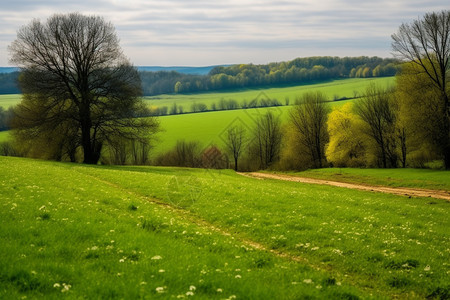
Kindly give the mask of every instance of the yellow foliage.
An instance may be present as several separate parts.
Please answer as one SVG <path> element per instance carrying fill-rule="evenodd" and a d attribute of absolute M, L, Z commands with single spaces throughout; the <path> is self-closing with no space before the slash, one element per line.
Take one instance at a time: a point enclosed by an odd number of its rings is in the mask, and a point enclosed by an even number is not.
<path fill-rule="evenodd" d="M 337 166 L 348 166 L 355 167 L 365 165 L 366 157 L 365 150 L 367 146 L 364 141 L 364 136 L 362 131 L 365 126 L 363 122 L 357 115 L 352 112 L 353 103 L 346 103 L 344 106 L 335 108 L 330 114 L 328 121 L 328 131 L 330 138 L 329 142 L 326 148 L 326 154 L 327 160 Z"/>

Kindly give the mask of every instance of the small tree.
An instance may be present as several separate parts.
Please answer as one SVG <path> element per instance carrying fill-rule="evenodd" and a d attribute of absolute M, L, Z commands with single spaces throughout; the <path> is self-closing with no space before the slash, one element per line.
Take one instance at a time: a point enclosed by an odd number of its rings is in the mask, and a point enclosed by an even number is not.
<path fill-rule="evenodd" d="M 243 147 L 244 143 L 245 145 L 245 129 L 241 126 L 233 126 L 229 128 L 228 127 L 227 134 L 225 144 L 227 150 L 232 156 L 234 160 L 234 170 L 238 172 L 238 161 L 240 157 L 242 155 Z"/>
<path fill-rule="evenodd" d="M 318 91 L 317 93 L 306 93 L 297 102 L 297 103 L 290 112 L 290 121 L 297 133 L 298 142 L 308 151 L 305 154 L 309 156 L 313 167 L 322 168 L 326 160 L 325 153 L 325 146 L 328 141 L 328 133 L 326 127 L 329 109 L 326 103 L 326 96 Z"/>
<path fill-rule="evenodd" d="M 270 111 L 259 117 L 257 120 L 253 131 L 252 144 L 250 148 L 251 155 L 255 156 L 259 161 L 259 168 L 266 169 L 279 159 L 280 152 L 281 148 L 282 134 L 280 117 L 275 115 Z"/>
<path fill-rule="evenodd" d="M 355 105 L 355 110 L 358 116 L 368 125 L 367 136 L 376 142 L 380 154 L 381 166 L 384 168 L 397 166 L 396 142 L 395 137 L 395 116 L 394 111 L 391 105 L 391 92 L 385 89 L 372 85 L 368 86 L 364 95 Z"/>

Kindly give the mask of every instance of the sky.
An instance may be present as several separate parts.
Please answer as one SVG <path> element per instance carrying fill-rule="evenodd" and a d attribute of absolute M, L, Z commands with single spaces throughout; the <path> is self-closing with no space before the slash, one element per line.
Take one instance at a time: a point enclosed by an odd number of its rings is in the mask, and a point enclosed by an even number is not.
<path fill-rule="evenodd" d="M 409 23 L 429 12 L 449 9 L 448 0 L 284 0 L 277 1 L 269 0 L 76 0 L 0 0 L 0 66 L 11 66 L 7 48 L 16 37 L 17 31 L 20 27 L 28 24 L 34 19 L 39 19 L 44 22 L 51 14 L 77 12 L 88 15 L 98 15 L 114 24 L 124 53 L 135 66 L 202 66 L 226 64 L 248 63 L 261 64 L 291 60 L 298 57 L 319 56 L 368 56 L 391 57 L 391 37 L 402 23 Z"/>

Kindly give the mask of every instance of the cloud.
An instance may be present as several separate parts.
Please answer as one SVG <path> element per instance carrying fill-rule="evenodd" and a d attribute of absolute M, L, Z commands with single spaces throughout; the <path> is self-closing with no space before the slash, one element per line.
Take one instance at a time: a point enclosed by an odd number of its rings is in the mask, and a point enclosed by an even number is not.
<path fill-rule="evenodd" d="M 426 12 L 441 10 L 448 7 L 447 0 L 389 0 L 372 1 L 350 0 L 284 0 L 280 1 L 268 0 L 232 0 L 228 1 L 204 0 L 104 0 L 100 1 L 86 0 L 69 1 L 49 0 L 40 1 L 30 0 L 19 0 L 10 2 L 2 7 L 0 14 L 0 65 L 7 65 L 7 55 L 6 48 L 12 41 L 18 28 L 37 17 L 44 20 L 53 13 L 64 13 L 76 11 L 86 14 L 101 15 L 115 25 L 124 50 L 134 63 L 140 65 L 190 65 L 250 62 L 265 62 L 316 54 L 344 56 L 352 54 L 390 56 L 390 35 L 395 32 L 400 24 L 415 19 Z"/>

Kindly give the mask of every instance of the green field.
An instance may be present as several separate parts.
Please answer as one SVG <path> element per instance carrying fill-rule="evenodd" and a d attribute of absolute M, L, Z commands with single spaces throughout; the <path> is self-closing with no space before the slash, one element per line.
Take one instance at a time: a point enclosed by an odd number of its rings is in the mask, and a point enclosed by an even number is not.
<path fill-rule="evenodd" d="M 450 191 L 450 171 L 443 171 L 427 169 L 364 169 L 342 168 L 325 168 L 323 169 L 317 169 L 300 172 L 288 173 L 289 174 L 312 178 L 331 180 L 343 182 L 356 183 L 397 187 L 409 187 Z"/>
<path fill-rule="evenodd" d="M 374 83 L 384 86 L 394 85 L 395 77 L 386 77 L 384 78 L 358 78 L 333 80 L 322 83 L 308 84 L 296 86 L 269 88 L 256 88 L 231 91 L 205 93 L 172 95 L 161 95 L 148 97 L 144 97 L 145 102 L 152 106 L 160 107 L 165 106 L 171 107 L 175 101 L 179 105 L 183 106 L 185 112 L 191 111 L 191 106 L 194 102 L 205 103 L 210 108 L 212 103 L 217 103 L 222 99 L 228 100 L 233 99 L 241 103 L 245 100 L 249 101 L 256 98 L 267 98 L 279 100 L 281 104 L 285 105 L 285 100 L 287 96 L 291 104 L 295 103 L 295 99 L 306 92 L 312 92 L 320 90 L 331 100 L 344 97 L 353 98 L 356 91 L 360 96 L 369 83 Z M 20 95 L 0 95 L 0 106 L 6 108 L 17 104 L 20 100 Z"/>
<path fill-rule="evenodd" d="M 307 92 L 321 91 L 327 96 L 329 100 L 333 100 L 335 97 L 340 98 L 346 97 L 353 98 L 356 92 L 361 95 L 369 83 L 375 83 L 382 86 L 388 86 L 393 85 L 395 81 L 395 77 L 387 77 L 383 78 L 360 78 L 333 80 L 323 83 L 309 84 L 297 86 L 270 88 L 264 88 L 246 89 L 229 92 L 230 91 L 220 92 L 202 93 L 187 95 L 161 95 L 143 98 L 149 105 L 159 107 L 164 106 L 171 107 L 175 102 L 179 105 L 183 106 L 185 112 L 191 111 L 191 106 L 194 102 L 206 104 L 210 108 L 213 103 L 218 104 L 221 99 L 230 100 L 232 99 L 241 104 L 245 99 L 247 102 L 253 99 L 277 99 L 283 105 L 285 105 L 285 99 L 289 98 L 291 105 L 295 103 L 295 99 Z"/>
<path fill-rule="evenodd" d="M 283 120 L 287 118 L 290 107 L 284 106 L 280 107 L 262 108 L 252 109 L 223 111 L 165 116 L 159 118 L 160 124 L 162 131 L 156 135 L 158 139 L 155 143 L 155 147 L 152 151 L 155 155 L 170 149 L 175 145 L 177 140 L 195 141 L 199 141 L 202 147 L 206 147 L 210 145 L 215 145 L 220 147 L 224 146 L 224 140 L 226 137 L 226 131 L 230 126 L 241 125 L 249 132 L 253 127 L 257 118 L 268 111 L 272 111 L 275 114 L 280 116 Z"/>
<path fill-rule="evenodd" d="M 142 167 L 100 167 L 0 157 L 0 258 L 0 299 L 35 298 L 56 299 L 62 297 L 77 298 L 179 298 L 193 295 L 201 299 L 289 299 L 426 298 L 446 299 L 449 295 L 450 227 L 449 202 L 433 199 L 433 206 L 427 198 L 409 198 L 339 188 L 269 180 L 260 180 L 243 177 L 231 171 L 216 171 L 197 169 Z"/>
<path fill-rule="evenodd" d="M 20 102 L 21 98 L 21 95 L 19 94 L 10 94 L 6 95 L 0 95 L 0 107 L 2 107 L 5 109 L 15 105 Z"/>
<path fill-rule="evenodd" d="M 270 110 L 284 120 L 288 119 L 288 106 L 278 107 L 225 111 L 165 116 L 159 118 L 162 131 L 158 134 L 152 154 L 153 157 L 173 147 L 177 140 L 184 139 L 188 141 L 198 140 L 203 148 L 213 144 L 222 147 L 224 135 L 227 128 L 235 124 L 241 124 L 250 132 L 257 117 Z M 175 101 L 179 105 L 184 106 L 185 112 L 190 111 L 190 105 L 195 102 L 204 103 L 209 106 L 223 98 L 228 100 L 233 99 L 238 101 L 249 100 L 259 97 L 277 98 L 283 105 L 286 97 L 290 97 L 290 104 L 295 103 L 295 98 L 308 91 L 323 91 L 331 100 L 335 94 L 341 97 L 354 97 L 354 91 L 362 93 L 367 85 L 371 82 L 386 86 L 394 83 L 394 77 L 387 78 L 353 79 L 336 80 L 324 83 L 291 87 L 256 89 L 235 92 L 211 93 L 203 93 L 192 95 L 164 95 L 144 98 L 148 104 L 154 106 L 171 106 Z M 0 106 L 6 108 L 20 102 L 20 95 L 0 95 Z M 347 101 L 331 101 L 330 105 L 342 105 Z M 0 141 L 7 139 L 7 133 L 0 133 Z"/>
<path fill-rule="evenodd" d="M 0 142 L 3 142 L 8 140 L 10 136 L 10 133 L 7 131 L 0 131 Z"/>

